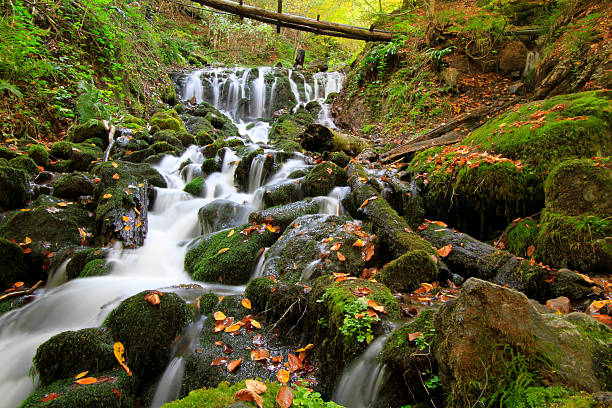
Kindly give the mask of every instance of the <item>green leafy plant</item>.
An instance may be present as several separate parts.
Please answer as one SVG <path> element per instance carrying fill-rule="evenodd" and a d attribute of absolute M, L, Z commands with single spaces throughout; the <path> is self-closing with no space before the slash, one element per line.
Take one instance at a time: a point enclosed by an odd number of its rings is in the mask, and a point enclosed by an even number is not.
<path fill-rule="evenodd" d="M 353 337 L 359 342 L 365 342 L 369 344 L 373 339 L 372 325 L 379 319 L 366 314 L 358 319 L 356 316 L 368 310 L 367 302 L 363 297 L 344 304 L 344 317 L 343 324 L 340 329 L 341 333 L 346 336 Z"/>
<path fill-rule="evenodd" d="M 299 407 L 310 408 L 319 408 L 323 407 L 328 408 L 340 408 L 341 406 L 332 401 L 326 402 L 321 398 L 321 394 L 317 392 L 313 392 L 313 390 L 305 387 L 297 386 L 295 388 L 293 403 L 293 406 Z"/>
<path fill-rule="evenodd" d="M 0 91 L 2 91 L 6 90 L 7 92 L 12 94 L 19 98 L 23 98 L 23 95 L 17 86 L 14 85 L 4 80 L 0 80 Z"/>
<path fill-rule="evenodd" d="M 110 119 L 111 114 L 110 110 L 106 107 L 102 91 L 96 88 L 94 84 L 90 82 L 81 81 L 78 86 L 78 89 L 82 92 L 77 100 L 76 108 L 78 112 L 80 120 L 83 123 L 91 119 L 102 119 L 106 120 Z"/>
<path fill-rule="evenodd" d="M 425 51 L 425 55 L 437 66 L 439 66 L 443 57 L 453 52 L 456 48 L 455 46 L 450 46 L 439 50 L 434 48 L 430 48 Z"/>

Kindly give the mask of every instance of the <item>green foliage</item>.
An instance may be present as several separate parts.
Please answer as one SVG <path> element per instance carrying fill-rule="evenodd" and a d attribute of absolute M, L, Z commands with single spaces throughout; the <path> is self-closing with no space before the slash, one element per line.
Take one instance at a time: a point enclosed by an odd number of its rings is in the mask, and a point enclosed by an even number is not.
<path fill-rule="evenodd" d="M 398 37 L 387 43 L 378 45 L 371 50 L 362 61 L 362 67 L 366 72 L 368 76 L 378 76 L 380 79 L 386 75 L 389 68 L 389 62 L 397 53 L 401 45 L 404 41 L 404 37 Z M 367 78 L 358 78 L 362 80 Z"/>
<path fill-rule="evenodd" d="M 332 401 L 326 402 L 321 398 L 321 394 L 317 392 L 313 392 L 313 390 L 308 388 L 299 386 L 295 386 L 295 390 L 293 393 L 294 397 L 293 402 L 293 406 L 299 407 L 310 408 L 337 408 L 341 407 L 341 406 Z"/>
<path fill-rule="evenodd" d="M 434 48 L 430 48 L 425 51 L 425 55 L 433 62 L 438 66 L 441 62 L 442 58 L 449 54 L 453 52 L 456 48 L 455 46 L 450 46 L 439 50 Z"/>
<path fill-rule="evenodd" d="M 13 94 L 15 96 L 19 98 L 23 98 L 23 95 L 17 86 L 14 85 L 4 80 L 0 80 L 0 91 L 2 91 L 6 90 L 9 94 Z"/>
<path fill-rule="evenodd" d="M 92 82 L 79 81 L 78 90 L 82 92 L 77 99 L 76 109 L 78 111 L 80 122 L 84 123 L 92 119 L 97 119 L 106 120 L 110 119 L 111 113 L 105 104 L 105 99 L 112 95 L 112 92 L 99 90 Z"/>
<path fill-rule="evenodd" d="M 368 344 L 373 340 L 374 336 L 373 337 L 372 325 L 380 320 L 376 317 L 373 317 L 365 314 L 368 308 L 367 301 L 365 298 L 355 298 L 345 303 L 343 307 L 343 322 L 341 327 L 340 325 L 340 332 L 345 336 L 356 339 L 360 343 L 366 342 Z M 324 302 L 329 299 L 331 291 L 337 290 L 333 287 L 329 287 L 325 292 L 321 299 L 317 300 L 317 302 Z M 356 316 L 364 312 L 363 317 L 357 318 Z"/>

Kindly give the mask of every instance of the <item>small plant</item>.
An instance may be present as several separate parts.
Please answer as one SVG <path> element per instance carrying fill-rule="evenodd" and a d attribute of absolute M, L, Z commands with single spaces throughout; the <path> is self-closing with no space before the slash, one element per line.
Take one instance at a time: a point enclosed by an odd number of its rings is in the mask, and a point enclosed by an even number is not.
<path fill-rule="evenodd" d="M 332 401 L 326 402 L 321 398 L 321 394 L 317 392 L 313 392 L 313 390 L 305 387 L 297 386 L 295 388 L 293 403 L 293 406 L 299 407 L 310 408 L 319 408 L 323 407 L 328 408 L 340 408 L 341 406 Z"/>
<path fill-rule="evenodd" d="M 76 108 L 78 112 L 80 120 L 83 123 L 91 119 L 110 119 L 111 113 L 105 105 L 103 92 L 97 88 L 95 86 L 92 82 L 81 81 L 78 85 L 78 89 L 82 92 L 77 101 Z"/>
<path fill-rule="evenodd" d="M 456 48 L 455 46 L 451 46 L 440 50 L 432 48 L 427 49 L 425 53 L 432 62 L 437 66 L 439 66 L 443 57 L 453 52 Z"/>
<path fill-rule="evenodd" d="M 344 305 L 344 320 L 340 330 L 343 335 L 355 338 L 360 343 L 365 341 L 368 345 L 374 338 L 372 331 L 372 324 L 379 320 L 377 317 L 373 317 L 364 313 L 368 310 L 367 301 L 363 298 L 359 298 Z M 360 314 L 366 314 L 358 318 L 357 316 L 361 316 Z"/>

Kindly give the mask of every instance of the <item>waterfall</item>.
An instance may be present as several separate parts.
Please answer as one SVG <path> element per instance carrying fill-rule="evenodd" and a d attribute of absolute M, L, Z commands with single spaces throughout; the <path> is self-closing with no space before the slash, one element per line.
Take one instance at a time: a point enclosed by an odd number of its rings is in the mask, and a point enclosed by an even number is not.
<path fill-rule="evenodd" d="M 269 68 L 259 67 L 259 74 L 258 78 L 254 81 L 253 85 L 252 108 L 252 119 L 263 118 L 265 114 L 266 90 L 265 75 L 268 69 Z"/>
<path fill-rule="evenodd" d="M 191 73 L 187 79 L 183 91 L 183 100 L 188 101 L 195 99 L 196 103 L 201 103 L 203 100 L 203 89 L 201 76 L 203 72 L 202 70 L 198 70 Z"/>
<path fill-rule="evenodd" d="M 523 78 L 527 78 L 536 68 L 539 60 L 539 53 L 536 51 L 529 51 L 526 57 L 526 61 L 524 70 L 522 74 Z"/>
<path fill-rule="evenodd" d="M 299 92 L 297 85 L 293 79 L 292 76 L 293 71 L 290 68 L 288 78 L 290 85 L 291 90 L 298 105 L 301 103 L 301 100 Z"/>
<path fill-rule="evenodd" d="M 377 400 L 378 393 L 386 378 L 386 366 L 377 361 L 377 356 L 382 350 L 385 341 L 388 335 L 383 335 L 374 340 L 367 348 L 363 354 L 352 362 L 349 367 L 345 369 L 333 393 L 332 400 L 341 405 L 352 408 L 369 408 L 373 402 Z"/>

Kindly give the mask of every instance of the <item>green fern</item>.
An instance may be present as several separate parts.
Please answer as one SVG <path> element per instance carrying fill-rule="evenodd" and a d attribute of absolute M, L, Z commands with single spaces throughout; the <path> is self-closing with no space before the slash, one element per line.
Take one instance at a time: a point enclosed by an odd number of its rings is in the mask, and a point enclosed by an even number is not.
<path fill-rule="evenodd" d="M 0 80 L 0 91 L 4 91 L 5 90 L 19 98 L 22 98 L 23 96 L 22 92 L 20 91 L 18 87 L 4 80 Z"/>

